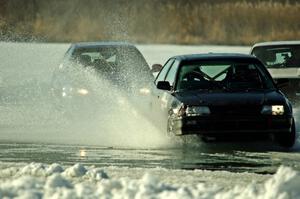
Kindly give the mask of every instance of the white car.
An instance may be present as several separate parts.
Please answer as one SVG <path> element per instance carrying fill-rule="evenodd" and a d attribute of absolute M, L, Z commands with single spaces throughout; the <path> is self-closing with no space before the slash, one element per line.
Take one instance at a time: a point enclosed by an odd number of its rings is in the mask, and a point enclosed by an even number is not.
<path fill-rule="evenodd" d="M 300 99 L 300 41 L 277 41 L 275 42 L 270 42 L 258 43 L 253 46 L 250 53 L 260 59 L 265 65 L 269 71 L 274 80 L 278 82 L 286 82 L 285 86 L 280 88 L 295 105 Z"/>

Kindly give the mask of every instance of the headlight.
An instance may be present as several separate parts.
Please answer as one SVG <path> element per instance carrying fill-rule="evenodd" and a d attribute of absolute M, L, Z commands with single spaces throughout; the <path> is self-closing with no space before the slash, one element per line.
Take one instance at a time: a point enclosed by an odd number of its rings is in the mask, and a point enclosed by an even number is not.
<path fill-rule="evenodd" d="M 145 95 L 149 95 L 150 93 L 150 89 L 146 88 L 142 88 L 139 90 L 140 94 Z"/>
<path fill-rule="evenodd" d="M 77 93 L 81 95 L 85 95 L 89 94 L 89 91 L 87 89 L 81 88 L 82 89 L 77 89 Z"/>
<path fill-rule="evenodd" d="M 284 106 L 282 105 L 267 105 L 263 106 L 261 113 L 265 115 L 283 115 L 284 113 Z"/>
<path fill-rule="evenodd" d="M 186 108 L 186 115 L 189 116 L 196 116 L 209 115 L 211 113 L 209 107 L 205 106 L 190 106 Z"/>
<path fill-rule="evenodd" d="M 62 94 L 61 92 L 62 97 L 66 98 L 64 97 L 70 97 L 73 91 L 73 88 L 69 86 L 66 86 L 62 88 Z"/>

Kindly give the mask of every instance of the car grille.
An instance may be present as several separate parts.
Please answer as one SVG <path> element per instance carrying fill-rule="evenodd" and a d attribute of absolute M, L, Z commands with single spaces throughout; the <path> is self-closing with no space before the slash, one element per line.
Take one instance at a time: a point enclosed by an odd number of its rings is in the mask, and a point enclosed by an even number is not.
<path fill-rule="evenodd" d="M 234 105 L 236 106 L 214 106 L 210 107 L 211 114 L 214 115 L 219 115 L 228 116 L 226 115 L 233 116 L 233 115 L 240 116 L 249 116 L 260 115 L 260 114 L 262 107 L 263 106 L 259 106 L 255 105 L 256 106 L 250 105 L 242 106 L 238 106 Z"/>

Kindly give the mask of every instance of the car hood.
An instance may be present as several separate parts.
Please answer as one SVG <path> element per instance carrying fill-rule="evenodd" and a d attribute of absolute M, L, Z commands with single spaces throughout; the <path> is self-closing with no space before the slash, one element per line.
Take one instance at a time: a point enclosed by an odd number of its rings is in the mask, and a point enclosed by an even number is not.
<path fill-rule="evenodd" d="M 202 92 L 196 91 L 178 92 L 173 95 L 182 102 L 187 105 L 211 105 L 215 106 L 232 105 L 252 105 L 275 104 L 285 104 L 285 99 L 281 93 L 275 90 L 273 91 L 266 91 L 244 92 Z"/>

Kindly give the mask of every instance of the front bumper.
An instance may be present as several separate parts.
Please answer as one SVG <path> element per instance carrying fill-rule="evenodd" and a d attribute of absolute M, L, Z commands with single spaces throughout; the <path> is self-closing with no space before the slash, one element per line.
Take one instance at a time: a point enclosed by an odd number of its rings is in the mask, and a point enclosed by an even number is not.
<path fill-rule="evenodd" d="M 293 117 L 291 116 L 240 116 L 190 116 L 188 117 L 174 118 L 170 118 L 169 123 L 170 127 L 174 134 L 178 135 L 195 134 L 206 136 L 223 135 L 235 134 L 239 135 L 264 134 L 278 134 L 282 133 L 291 132 Z"/>

